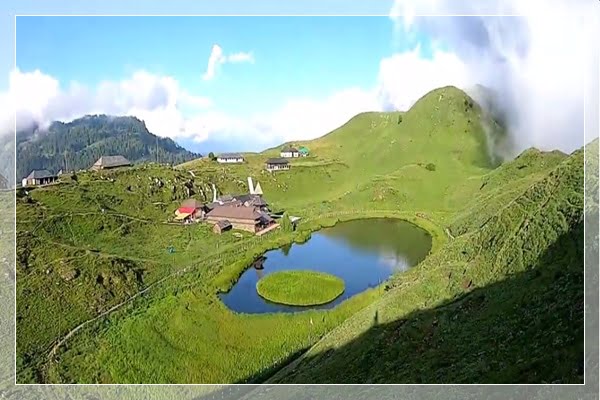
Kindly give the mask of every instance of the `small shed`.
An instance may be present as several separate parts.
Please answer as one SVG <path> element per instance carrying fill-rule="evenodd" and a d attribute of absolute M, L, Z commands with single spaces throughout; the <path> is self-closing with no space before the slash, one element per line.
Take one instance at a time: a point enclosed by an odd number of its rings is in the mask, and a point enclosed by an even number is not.
<path fill-rule="evenodd" d="M 300 146 L 298 150 L 298 152 L 301 157 L 305 157 L 309 155 L 309 150 L 308 148 L 304 146 Z"/>
<path fill-rule="evenodd" d="M 191 198 L 182 202 L 180 206 L 175 212 L 176 217 L 174 218 L 177 220 L 195 220 L 198 218 L 203 218 L 208 209 L 203 203 L 195 199 Z"/>
<path fill-rule="evenodd" d="M 133 165 L 132 163 L 122 155 L 117 155 L 113 156 L 103 156 L 98 159 L 93 165 L 90 169 L 94 171 L 124 167 Z"/>
<path fill-rule="evenodd" d="M 232 224 L 227 220 L 221 220 L 214 224 L 213 228 L 213 232 L 217 234 L 220 234 L 225 231 L 232 229 Z"/>

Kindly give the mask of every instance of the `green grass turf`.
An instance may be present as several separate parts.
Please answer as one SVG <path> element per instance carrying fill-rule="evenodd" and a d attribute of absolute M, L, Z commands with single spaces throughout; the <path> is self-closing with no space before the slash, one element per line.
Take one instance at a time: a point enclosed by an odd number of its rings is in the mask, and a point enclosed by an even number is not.
<path fill-rule="evenodd" d="M 260 296 L 269 301 L 280 304 L 302 306 L 319 305 L 328 303 L 341 295 L 344 290 L 344 284 L 343 280 L 335 276 L 321 272 L 306 270 L 295 270 L 291 271 L 281 271 L 269 274 L 257 282 L 256 289 Z"/>

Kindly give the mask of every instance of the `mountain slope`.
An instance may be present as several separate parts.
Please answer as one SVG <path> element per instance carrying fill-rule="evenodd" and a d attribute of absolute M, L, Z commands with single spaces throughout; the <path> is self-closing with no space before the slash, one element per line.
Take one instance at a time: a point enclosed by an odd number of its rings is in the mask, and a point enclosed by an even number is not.
<path fill-rule="evenodd" d="M 496 179 L 504 170 L 519 166 L 523 160 L 518 159 L 487 176 L 489 181 L 496 181 L 496 190 L 513 193 L 500 205 L 489 201 L 473 211 L 464 210 L 472 218 L 458 218 L 451 230 L 461 233 L 417 267 L 393 279 L 385 296 L 379 301 L 352 317 L 316 345 L 298 362 L 285 368 L 271 381 L 281 383 L 401 383 L 550 382 L 575 383 L 583 380 L 583 151 L 579 150 L 556 165 L 557 157 L 551 154 L 541 158 L 548 161 L 547 173 L 529 175 L 512 190 L 513 181 Z M 519 158 L 530 158 L 528 153 Z"/>
<path fill-rule="evenodd" d="M 224 170 L 243 180 L 250 174 L 257 177 L 270 200 L 278 203 L 292 212 L 333 211 L 331 204 L 341 202 L 365 208 L 399 208 L 407 210 L 451 211 L 463 206 L 465 197 L 477 182 L 466 178 L 485 175 L 498 163 L 487 148 L 486 120 L 479 106 L 464 92 L 454 87 L 445 87 L 428 92 L 408 112 L 368 112 L 359 114 L 340 127 L 320 138 L 308 141 L 296 141 L 291 144 L 308 146 L 311 153 L 309 157 L 291 160 L 291 171 L 279 174 L 265 174 L 263 162 L 269 157 L 279 156 L 280 146 L 260 153 L 246 155 L 247 164 L 227 166 Z M 199 174 L 218 165 L 206 160 L 188 162 L 180 167 Z"/>
<path fill-rule="evenodd" d="M 55 122 L 44 132 L 34 130 L 18 132 L 17 137 L 17 169 L 16 173 L 17 179 L 21 179 L 34 169 L 48 169 L 56 173 L 59 169 L 67 170 L 76 170 L 89 168 L 101 155 L 123 155 L 134 163 L 148 161 L 176 164 L 200 157 L 200 155 L 186 150 L 168 138 L 159 138 L 148 131 L 143 121 L 133 117 L 114 117 L 101 115 L 83 117 L 68 123 Z"/>

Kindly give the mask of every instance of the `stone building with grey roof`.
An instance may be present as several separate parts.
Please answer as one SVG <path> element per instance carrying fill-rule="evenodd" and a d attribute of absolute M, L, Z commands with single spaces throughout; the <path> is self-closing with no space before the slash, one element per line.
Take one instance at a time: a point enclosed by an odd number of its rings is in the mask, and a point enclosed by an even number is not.
<path fill-rule="evenodd" d="M 113 156 L 103 156 L 98 159 L 93 165 L 90 169 L 96 171 L 107 169 L 111 169 L 130 166 L 133 164 L 122 155 L 115 155 Z"/>
<path fill-rule="evenodd" d="M 36 186 L 49 184 L 58 181 L 58 176 L 45 169 L 40 170 L 33 170 L 27 177 L 22 180 L 22 186 L 26 187 L 27 186 Z"/>

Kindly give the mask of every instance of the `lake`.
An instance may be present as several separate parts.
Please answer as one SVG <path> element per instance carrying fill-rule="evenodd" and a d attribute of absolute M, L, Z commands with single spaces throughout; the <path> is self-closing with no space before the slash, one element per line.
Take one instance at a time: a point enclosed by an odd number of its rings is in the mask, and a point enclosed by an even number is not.
<path fill-rule="evenodd" d="M 333 227 L 314 232 L 307 242 L 300 244 L 296 243 L 274 250 L 266 252 L 263 257 L 245 271 L 229 292 L 220 294 L 221 301 L 233 311 L 243 313 L 294 312 L 310 309 L 326 309 L 334 307 L 343 301 L 369 288 L 377 286 L 395 273 L 404 271 L 422 261 L 430 251 L 432 243 L 431 236 L 424 230 L 409 222 L 396 219 L 379 218 L 356 220 L 338 223 Z M 262 298 L 257 294 L 256 285 L 259 279 L 268 274 L 276 271 L 296 269 L 322 271 L 339 277 L 345 281 L 345 292 L 336 299 L 324 305 L 303 307 L 299 306 L 289 306 L 272 303 Z"/>

